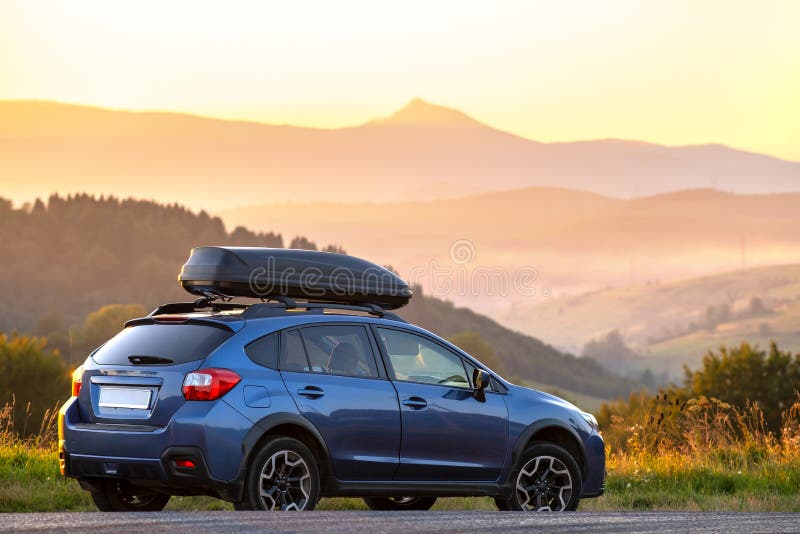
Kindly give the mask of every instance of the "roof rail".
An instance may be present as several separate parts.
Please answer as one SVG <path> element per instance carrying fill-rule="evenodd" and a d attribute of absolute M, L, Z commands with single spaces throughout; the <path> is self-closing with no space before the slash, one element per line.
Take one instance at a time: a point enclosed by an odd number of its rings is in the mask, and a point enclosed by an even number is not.
<path fill-rule="evenodd" d="M 203 297 L 191 302 L 183 302 L 163 304 L 151 312 L 148 317 L 171 314 L 186 314 L 209 308 L 214 311 L 237 310 L 243 310 L 242 319 L 249 319 L 278 316 L 284 315 L 287 310 L 296 310 L 300 313 L 313 314 L 323 314 L 327 310 L 340 310 L 361 312 L 378 317 L 403 322 L 407 322 L 396 314 L 387 311 L 375 304 L 355 305 L 331 302 L 305 301 L 298 302 L 288 297 L 278 296 L 272 298 L 273 302 L 267 302 L 252 304 L 225 302 L 219 302 L 211 298 Z"/>
<path fill-rule="evenodd" d="M 321 314 L 328 310 L 338 310 L 353 311 L 365 313 L 375 316 L 401 322 L 407 322 L 397 315 L 386 311 L 376 304 L 358 305 L 354 305 L 338 303 L 310 301 L 306 302 L 299 302 L 283 297 L 279 303 L 264 303 L 249 305 L 243 314 L 241 318 L 248 319 L 281 315 L 287 310 L 300 310 L 300 313 L 312 313 Z"/>

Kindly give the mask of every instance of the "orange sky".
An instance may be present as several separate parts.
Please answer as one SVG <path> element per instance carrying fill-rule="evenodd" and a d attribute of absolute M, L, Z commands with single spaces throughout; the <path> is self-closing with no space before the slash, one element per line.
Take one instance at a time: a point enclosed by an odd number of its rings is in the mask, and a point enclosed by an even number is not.
<path fill-rule="evenodd" d="M 800 1 L 673 0 L 658 2 L 351 2 L 127 2 L 87 1 L 79 2 L 7 0 L 0 4 L 0 99 L 49 99 L 119 108 L 175 110 L 213 116 L 324 127 L 350 126 L 391 112 L 415 96 L 460 109 L 482 121 L 529 138 L 548 141 L 612 137 L 676 144 L 719 142 L 800 161 Z"/>

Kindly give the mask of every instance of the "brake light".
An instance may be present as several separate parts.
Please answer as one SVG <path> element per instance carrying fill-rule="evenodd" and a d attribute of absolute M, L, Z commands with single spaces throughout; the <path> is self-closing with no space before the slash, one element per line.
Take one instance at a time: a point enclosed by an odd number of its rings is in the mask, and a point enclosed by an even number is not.
<path fill-rule="evenodd" d="M 158 323 L 186 323 L 190 317 L 185 316 L 175 315 L 163 315 L 154 317 L 154 321 Z"/>
<path fill-rule="evenodd" d="M 185 468 L 192 469 L 196 467 L 196 465 L 192 460 L 186 459 L 178 459 L 174 461 L 176 467 L 181 468 Z"/>
<path fill-rule="evenodd" d="M 79 395 L 81 388 L 82 384 L 83 366 L 81 365 L 73 371 L 71 381 L 72 379 L 71 388 L 71 395 L 75 397 Z"/>
<path fill-rule="evenodd" d="M 239 375 L 229 369 L 209 368 L 192 372 L 187 374 L 183 382 L 182 391 L 186 400 L 193 400 L 204 401 L 215 400 L 223 396 L 235 386 L 242 379 Z"/>

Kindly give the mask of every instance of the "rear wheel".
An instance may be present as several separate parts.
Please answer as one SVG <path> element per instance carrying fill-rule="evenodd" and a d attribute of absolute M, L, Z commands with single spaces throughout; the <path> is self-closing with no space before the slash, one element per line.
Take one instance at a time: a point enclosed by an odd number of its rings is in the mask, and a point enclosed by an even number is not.
<path fill-rule="evenodd" d="M 582 480 L 578 464 L 568 451 L 552 443 L 537 442 L 524 451 L 511 474 L 511 481 L 514 486 L 514 492 L 510 499 L 496 499 L 497 507 L 501 510 L 534 511 L 572 511 L 577 509 L 581 497 Z"/>
<path fill-rule="evenodd" d="M 109 480 L 103 486 L 102 490 L 97 492 L 91 492 L 92 499 L 99 510 L 104 512 L 119 511 L 160 511 L 165 507 L 171 496 L 150 491 L 132 486 L 123 481 Z"/>
<path fill-rule="evenodd" d="M 297 511 L 312 510 L 316 505 L 320 497 L 320 477 L 316 460 L 308 447 L 296 439 L 285 437 L 277 437 L 267 442 L 256 455 L 249 469 L 243 501 L 235 504 L 236 510 L 293 510 Z"/>
<path fill-rule="evenodd" d="M 415 497 L 391 497 L 387 498 L 377 497 L 368 497 L 363 499 L 368 507 L 372 510 L 428 510 L 433 506 L 437 499 L 435 497 L 431 498 Z"/>

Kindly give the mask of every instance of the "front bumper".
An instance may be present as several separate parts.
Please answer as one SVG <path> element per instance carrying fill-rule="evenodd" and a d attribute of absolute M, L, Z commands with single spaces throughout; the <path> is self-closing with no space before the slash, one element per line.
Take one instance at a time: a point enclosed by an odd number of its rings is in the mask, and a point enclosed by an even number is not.
<path fill-rule="evenodd" d="M 602 437 L 596 433 L 590 436 L 584 443 L 585 449 L 587 469 L 586 477 L 583 483 L 582 497 L 587 498 L 598 497 L 604 494 L 605 487 L 606 467 L 606 460 L 605 445 Z"/>

